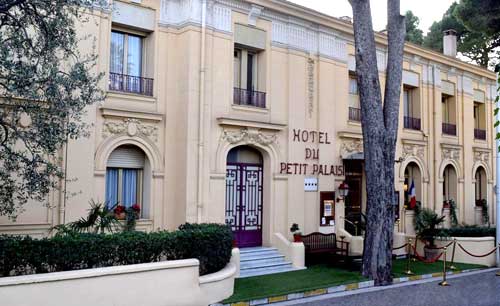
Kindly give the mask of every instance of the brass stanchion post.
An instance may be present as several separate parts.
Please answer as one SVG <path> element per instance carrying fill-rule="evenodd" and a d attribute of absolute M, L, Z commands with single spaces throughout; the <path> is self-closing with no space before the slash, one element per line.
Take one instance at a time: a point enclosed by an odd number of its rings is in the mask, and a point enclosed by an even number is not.
<path fill-rule="evenodd" d="M 411 271 L 410 266 L 411 258 L 412 240 L 413 239 L 409 238 L 408 242 L 408 246 L 409 246 L 407 257 L 408 256 L 407 264 L 405 274 L 407 275 L 411 275 L 415 274 Z"/>
<path fill-rule="evenodd" d="M 453 270 L 454 270 L 458 269 L 454 266 L 454 261 L 456 246 L 457 241 L 455 237 L 454 239 L 452 253 L 451 264 L 449 268 Z"/>
<path fill-rule="evenodd" d="M 443 249 L 444 256 L 443 263 L 443 280 L 438 284 L 441 286 L 449 286 L 449 284 L 446 279 L 446 259 L 447 249 L 445 246 Z"/>
<path fill-rule="evenodd" d="M 496 276 L 500 276 L 500 272 L 499 270 L 496 274 Z M 500 251 L 500 244 L 499 242 L 497 247 Z"/>

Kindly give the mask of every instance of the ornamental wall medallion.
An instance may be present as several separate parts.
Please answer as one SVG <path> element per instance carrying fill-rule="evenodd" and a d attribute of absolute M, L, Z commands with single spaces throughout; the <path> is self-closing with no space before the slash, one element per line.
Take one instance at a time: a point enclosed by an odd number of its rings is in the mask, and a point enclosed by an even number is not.
<path fill-rule="evenodd" d="M 137 119 L 128 118 L 121 121 L 105 121 L 103 129 L 103 137 L 106 138 L 110 136 L 115 135 L 125 134 L 131 137 L 138 136 L 144 136 L 149 138 L 156 143 L 158 140 L 158 128 L 153 125 L 145 124 Z"/>
<path fill-rule="evenodd" d="M 242 129 L 235 131 L 224 130 L 221 138 L 231 144 L 236 144 L 242 142 L 253 144 L 251 143 L 257 143 L 263 145 L 269 145 L 273 143 L 277 142 L 277 136 L 274 134 L 265 134 L 260 131 L 256 129 L 252 129 L 242 128 Z"/>

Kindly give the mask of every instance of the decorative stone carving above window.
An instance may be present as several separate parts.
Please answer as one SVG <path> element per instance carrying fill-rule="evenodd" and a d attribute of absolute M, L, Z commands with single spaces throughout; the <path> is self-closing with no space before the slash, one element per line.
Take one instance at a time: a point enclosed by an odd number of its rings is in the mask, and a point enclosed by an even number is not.
<path fill-rule="evenodd" d="M 443 147 L 442 150 L 442 158 L 445 159 L 449 159 L 458 161 L 460 158 L 460 149 L 458 148 L 447 147 Z"/>
<path fill-rule="evenodd" d="M 276 134 L 263 134 L 260 130 L 256 129 L 251 129 L 243 128 L 239 130 L 224 130 L 222 134 L 222 139 L 232 144 L 236 144 L 241 142 L 250 143 L 257 143 L 263 145 L 268 145 L 277 142 L 277 138 Z"/>
<path fill-rule="evenodd" d="M 405 159 L 410 156 L 417 157 L 421 160 L 424 160 L 425 148 L 423 145 L 411 144 L 403 144 L 403 150 L 402 155 Z"/>
<path fill-rule="evenodd" d="M 156 143 L 158 140 L 158 129 L 155 125 L 146 124 L 137 119 L 128 118 L 121 121 L 112 121 L 108 120 L 104 122 L 103 131 L 103 137 L 106 138 L 113 135 L 118 135 L 123 134 L 132 137 L 141 135 L 147 137 Z"/>
<path fill-rule="evenodd" d="M 480 161 L 485 162 L 487 163 L 489 159 L 489 152 L 481 151 L 474 151 L 474 161 Z"/>
<path fill-rule="evenodd" d="M 359 153 L 363 152 L 363 142 L 359 139 L 347 139 L 343 141 L 342 142 L 340 150 L 340 154 L 341 158 L 345 158 L 352 154 Z"/>

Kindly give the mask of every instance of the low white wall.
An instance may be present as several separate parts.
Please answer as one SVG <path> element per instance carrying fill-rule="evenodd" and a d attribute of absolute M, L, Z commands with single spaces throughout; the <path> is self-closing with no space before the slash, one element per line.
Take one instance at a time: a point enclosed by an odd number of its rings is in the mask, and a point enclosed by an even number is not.
<path fill-rule="evenodd" d="M 236 268 L 231 262 L 222 270 L 215 273 L 199 277 L 199 261 L 195 259 L 179 260 L 92 269 L 0 278 L 0 297 L 2 305 L 17 306 L 108 306 L 112 305 L 127 306 L 145 305 L 150 306 L 203 306 L 220 301 L 231 296 L 233 292 Z"/>
<path fill-rule="evenodd" d="M 291 262 L 293 267 L 298 268 L 305 268 L 305 248 L 302 242 L 297 243 L 288 241 L 281 233 L 275 233 L 273 237 L 273 244 L 280 252 L 280 253 L 284 255 L 287 260 Z"/>
<path fill-rule="evenodd" d="M 480 255 L 485 254 L 490 251 L 495 247 L 495 237 L 449 237 L 445 239 L 437 239 L 435 243 L 439 248 L 447 245 L 455 239 L 469 252 L 476 255 Z M 495 253 L 485 257 L 474 257 L 467 254 L 459 248 L 457 243 L 455 254 L 454 262 L 461 263 L 478 264 L 492 267 L 496 265 Z M 424 256 L 424 244 L 422 241 L 418 241 L 417 248 L 419 255 Z M 453 245 L 450 245 L 447 250 L 447 261 L 452 261 Z M 415 237 L 412 235 L 413 245 L 415 242 Z"/>

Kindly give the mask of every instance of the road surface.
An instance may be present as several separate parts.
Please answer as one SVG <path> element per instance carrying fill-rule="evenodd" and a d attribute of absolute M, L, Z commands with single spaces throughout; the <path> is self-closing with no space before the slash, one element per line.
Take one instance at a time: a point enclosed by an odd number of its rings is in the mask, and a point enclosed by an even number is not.
<path fill-rule="evenodd" d="M 448 278 L 450 286 L 446 287 L 438 286 L 439 280 L 433 279 L 423 280 L 413 284 L 403 283 L 385 287 L 378 287 L 370 288 L 344 293 L 327 295 L 292 301 L 279 303 L 272 305 L 279 306 L 292 305 L 303 306 L 392 306 L 500 306 L 500 276 L 495 275 L 496 271 L 491 270 L 475 272 L 453 276 Z"/>

